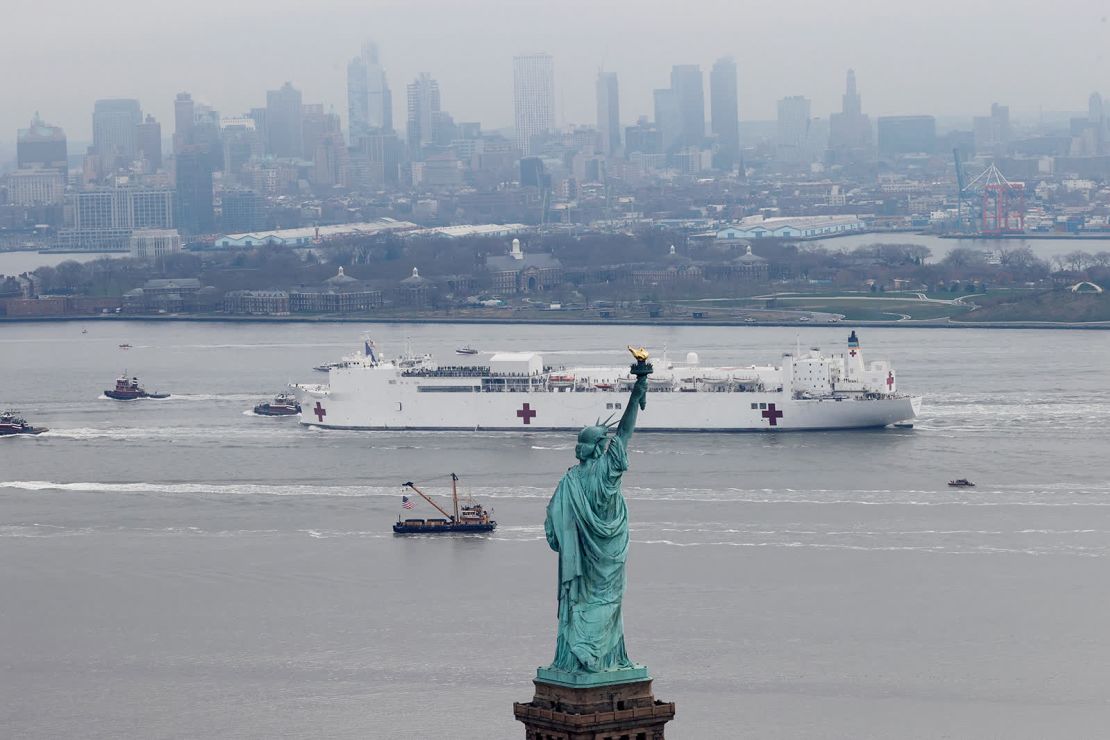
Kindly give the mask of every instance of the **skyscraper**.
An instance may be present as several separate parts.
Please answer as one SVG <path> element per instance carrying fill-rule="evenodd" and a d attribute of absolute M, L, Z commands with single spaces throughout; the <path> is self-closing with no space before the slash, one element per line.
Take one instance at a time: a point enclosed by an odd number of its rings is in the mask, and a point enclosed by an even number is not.
<path fill-rule="evenodd" d="M 349 61 L 347 68 L 348 128 L 352 143 L 356 141 L 358 137 L 365 134 L 370 130 L 369 121 L 369 97 L 367 67 L 366 63 L 362 56 L 356 56 Z"/>
<path fill-rule="evenodd" d="M 380 63 L 377 44 L 369 40 L 363 47 L 360 56 L 353 58 L 348 65 L 347 72 L 349 125 L 351 141 L 356 141 L 359 137 L 378 130 L 391 131 L 393 127 L 392 116 L 392 96 L 386 79 L 385 72 Z"/>
<path fill-rule="evenodd" d="M 175 116 L 175 126 L 173 138 L 173 149 L 175 154 L 185 146 L 193 144 L 194 113 L 195 107 L 190 92 L 177 93 L 174 106 Z"/>
<path fill-rule="evenodd" d="M 1088 122 L 1101 127 L 1105 121 L 1105 115 L 1104 100 L 1100 93 L 1096 91 L 1089 96 L 1088 109 Z"/>
<path fill-rule="evenodd" d="M 285 82 L 280 89 L 267 92 L 266 123 L 270 153 L 276 157 L 295 158 L 303 158 L 303 126 L 302 97 L 301 92 L 293 87 L 290 82 Z"/>
<path fill-rule="evenodd" d="M 730 57 L 719 59 L 715 62 L 710 75 L 710 91 L 711 129 L 717 141 L 717 149 L 714 159 L 714 165 L 717 169 L 730 170 L 734 168 L 739 160 L 740 143 L 739 138 L 737 70 L 735 61 Z"/>
<path fill-rule="evenodd" d="M 137 126 L 136 137 L 137 155 L 146 162 L 147 171 L 153 173 L 162 168 L 162 141 L 161 126 L 149 113 L 143 122 Z"/>
<path fill-rule="evenodd" d="M 680 127 L 679 142 L 681 146 L 702 146 L 706 131 L 703 77 L 699 65 L 674 65 L 671 74 L 671 88 L 674 93 L 680 119 Z"/>
<path fill-rule="evenodd" d="M 976 151 L 1000 155 L 1004 153 L 1011 138 L 1011 132 L 1008 107 L 994 102 L 991 107 L 991 112 L 989 116 L 974 117 L 973 124 Z"/>
<path fill-rule="evenodd" d="M 655 125 L 658 132 L 660 153 L 665 154 L 671 153 L 681 145 L 682 124 L 681 113 L 677 96 L 672 88 L 654 89 L 653 96 Z"/>
<path fill-rule="evenodd" d="M 134 159 L 137 151 L 136 140 L 136 127 L 143 121 L 139 101 L 132 99 L 105 99 L 95 101 L 93 116 L 93 147 L 104 169 L 109 170 L 122 166 Z"/>
<path fill-rule="evenodd" d="M 855 71 L 849 68 L 846 78 L 846 88 L 842 98 L 842 112 L 830 114 L 829 150 L 834 161 L 845 162 L 860 158 L 871 151 L 873 138 L 870 118 L 862 113 L 862 101 L 857 89 Z"/>
<path fill-rule="evenodd" d="M 516 139 L 518 147 L 525 155 L 535 153 L 536 137 L 545 135 L 555 129 L 554 73 L 553 58 L 550 54 L 540 53 L 514 56 L 514 104 Z"/>
<path fill-rule="evenodd" d="M 1093 92 L 1089 98 L 1087 123 L 1085 127 L 1085 137 L 1088 141 L 1088 147 L 1096 156 L 1104 154 L 1106 150 L 1108 130 L 1103 98 L 1099 92 Z"/>
<path fill-rule="evenodd" d="M 792 163 L 804 163 L 810 158 L 809 144 L 810 122 L 810 100 L 802 96 L 791 96 L 778 101 L 777 110 L 777 156 L 780 161 Z"/>
<path fill-rule="evenodd" d="M 54 169 L 60 173 L 64 181 L 68 174 L 67 153 L 67 140 L 62 128 L 44 123 L 36 111 L 29 128 L 17 130 L 17 168 L 22 169 Z"/>
<path fill-rule="evenodd" d="M 425 73 L 421 73 L 415 80 L 407 85 L 407 108 L 406 139 L 411 159 L 421 160 L 423 147 L 435 142 L 435 127 L 440 109 L 440 94 L 438 82 Z"/>
<path fill-rule="evenodd" d="M 222 155 L 220 167 L 228 181 L 237 181 L 244 165 L 254 157 L 261 157 L 265 151 L 254 120 L 245 116 L 242 117 L 222 119 L 220 123 L 220 136 Z"/>
<path fill-rule="evenodd" d="M 927 115 L 911 115 L 909 116 L 893 116 L 879 117 L 877 123 L 877 133 L 878 149 L 880 154 L 900 154 L 931 153 L 935 151 L 937 143 L 935 117 Z"/>
<path fill-rule="evenodd" d="M 214 229 L 213 182 L 210 155 L 205 147 L 192 144 L 175 155 L 175 178 L 177 205 L 177 226 L 186 233 L 195 234 L 211 233 Z"/>
<path fill-rule="evenodd" d="M 621 138 L 618 79 L 616 73 L 599 72 L 597 82 L 597 107 L 598 129 L 600 133 L 601 150 L 605 155 L 614 156 L 619 152 L 621 147 Z"/>

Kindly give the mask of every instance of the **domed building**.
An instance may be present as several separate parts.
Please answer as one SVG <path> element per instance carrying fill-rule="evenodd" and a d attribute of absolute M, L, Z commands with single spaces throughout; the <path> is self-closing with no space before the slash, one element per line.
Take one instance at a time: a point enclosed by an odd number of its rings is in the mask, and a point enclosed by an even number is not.
<path fill-rule="evenodd" d="M 496 291 L 504 293 L 522 293 L 541 292 L 561 284 L 564 278 L 563 267 L 560 261 L 552 255 L 544 253 L 526 254 L 522 249 L 519 239 L 514 238 L 508 255 L 486 256 L 485 266 L 492 279 L 492 288 Z"/>
<path fill-rule="evenodd" d="M 398 299 L 401 304 L 416 307 L 424 307 L 427 303 L 432 282 L 419 274 L 418 268 L 414 266 L 410 276 L 400 281 L 398 292 Z"/>
<path fill-rule="evenodd" d="M 696 264 L 687 256 L 678 254 L 674 245 L 670 245 L 669 251 L 660 262 L 653 265 L 653 269 L 637 270 L 632 272 L 633 284 L 640 285 L 667 284 L 682 281 L 703 279 L 704 273 L 701 267 Z"/>
<path fill-rule="evenodd" d="M 345 274 L 344 268 L 340 265 L 336 275 L 325 280 L 322 285 L 316 287 L 300 286 L 289 291 L 289 311 L 296 313 L 347 313 L 367 311 L 381 306 L 383 302 L 381 292 L 370 288 L 364 282 Z"/>
<path fill-rule="evenodd" d="M 764 258 L 753 254 L 751 244 L 745 243 L 745 252 L 731 261 L 730 270 L 732 278 L 747 282 L 766 282 L 768 278 L 768 261 Z"/>

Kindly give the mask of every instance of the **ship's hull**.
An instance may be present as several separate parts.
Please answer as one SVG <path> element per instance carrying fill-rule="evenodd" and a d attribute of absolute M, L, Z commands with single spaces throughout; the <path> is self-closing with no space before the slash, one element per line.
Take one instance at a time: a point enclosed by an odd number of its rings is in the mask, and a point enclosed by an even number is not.
<path fill-rule="evenodd" d="M 49 430 L 47 428 L 39 427 L 10 428 L 0 427 L 0 436 L 29 435 L 39 435 Z"/>
<path fill-rule="evenodd" d="M 109 399 L 126 401 L 129 400 L 152 399 L 158 400 L 169 398 L 170 394 L 161 393 L 131 392 L 123 392 L 112 390 L 105 390 L 104 393 Z"/>
<path fill-rule="evenodd" d="M 459 430 L 529 432 L 577 430 L 611 416 L 619 418 L 628 399 L 627 391 L 445 392 L 420 392 L 416 386 L 401 382 L 382 388 L 357 388 L 350 392 L 300 389 L 298 398 L 302 406 L 301 423 L 327 428 L 358 430 Z M 638 417 L 637 432 L 762 432 L 878 428 L 915 419 L 922 399 L 905 396 L 849 398 L 794 399 L 783 393 L 749 392 L 648 392 L 646 410 Z"/>
<path fill-rule="evenodd" d="M 253 411 L 256 415 L 263 416 L 280 417 L 295 416 L 300 412 L 300 408 L 292 408 L 280 406 L 276 407 L 266 404 L 255 406 Z"/>
<path fill-rule="evenodd" d="M 393 525 L 393 533 L 398 534 L 437 534 L 460 533 L 480 533 L 493 531 L 496 527 L 496 522 L 491 522 L 487 524 L 450 524 L 439 526 L 423 526 L 398 523 Z"/>

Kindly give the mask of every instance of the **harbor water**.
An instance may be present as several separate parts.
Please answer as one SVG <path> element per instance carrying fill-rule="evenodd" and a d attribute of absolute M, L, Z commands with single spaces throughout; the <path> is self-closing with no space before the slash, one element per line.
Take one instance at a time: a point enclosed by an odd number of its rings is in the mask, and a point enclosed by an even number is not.
<path fill-rule="evenodd" d="M 294 324 L 94 322 L 0 325 L 0 402 L 50 430 L 39 437 L 0 437 L 0 722 L 5 737 L 199 737 L 512 738 L 523 736 L 510 705 L 530 698 L 535 669 L 554 655 L 557 562 L 543 535 L 544 508 L 562 472 L 573 463 L 573 434 L 331 432 L 249 413 L 252 406 L 295 382 L 321 382 L 311 367 L 357 349 L 364 328 L 387 356 L 410 344 L 447 364 L 462 364 L 453 349 L 541 351 L 547 364 L 627 364 L 629 342 L 678 358 L 697 350 L 703 363 L 773 363 L 797 344 L 841 352 L 851 326 L 780 328 Z M 1100 331 L 862 329 L 864 357 L 894 361 L 900 390 L 924 395 L 923 413 L 913 429 L 781 434 L 637 434 L 624 484 L 632 523 L 624 622 L 630 656 L 651 669 L 657 697 L 678 703 L 672 738 L 743 736 L 763 738 L 1099 738 L 1110 721 L 1110 591 L 1110 388 L 1110 335 Z M 449 494 L 451 472 L 500 522 L 492 536 L 396 537 L 391 530 L 401 512 L 402 482 L 412 480 L 429 494 Z M 100 398 L 123 370 L 172 398 L 124 403 Z M 977 487 L 951 490 L 946 482 L 970 477 Z"/>

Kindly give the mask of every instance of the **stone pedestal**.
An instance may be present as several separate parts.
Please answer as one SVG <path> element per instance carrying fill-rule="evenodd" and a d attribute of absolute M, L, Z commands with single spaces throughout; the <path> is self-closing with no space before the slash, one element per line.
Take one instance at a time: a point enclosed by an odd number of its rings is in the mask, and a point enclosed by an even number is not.
<path fill-rule="evenodd" d="M 535 695 L 530 703 L 514 703 L 514 717 L 525 725 L 526 740 L 664 740 L 664 724 L 675 717 L 675 704 L 657 701 L 652 694 L 652 681 L 644 672 L 644 679 L 584 686 L 576 686 L 539 679 L 534 679 Z"/>

